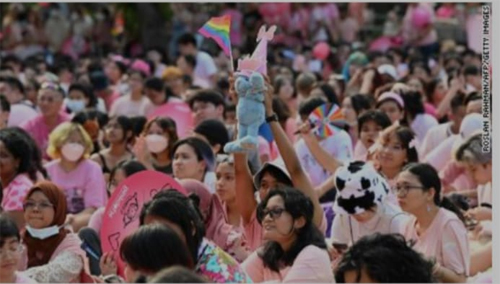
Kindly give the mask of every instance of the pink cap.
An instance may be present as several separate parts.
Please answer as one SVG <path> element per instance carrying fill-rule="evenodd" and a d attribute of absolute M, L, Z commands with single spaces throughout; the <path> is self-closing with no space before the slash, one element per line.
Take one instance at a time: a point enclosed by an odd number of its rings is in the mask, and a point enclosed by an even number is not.
<path fill-rule="evenodd" d="M 379 104 L 384 101 L 390 99 L 391 99 L 397 102 L 400 106 L 400 107 L 404 109 L 404 102 L 402 98 L 399 94 L 392 92 L 385 92 L 378 98 L 377 103 Z"/>
<path fill-rule="evenodd" d="M 150 76 L 151 74 L 150 67 L 145 61 L 138 59 L 134 61 L 131 66 L 131 69 L 143 72 L 146 76 Z"/>

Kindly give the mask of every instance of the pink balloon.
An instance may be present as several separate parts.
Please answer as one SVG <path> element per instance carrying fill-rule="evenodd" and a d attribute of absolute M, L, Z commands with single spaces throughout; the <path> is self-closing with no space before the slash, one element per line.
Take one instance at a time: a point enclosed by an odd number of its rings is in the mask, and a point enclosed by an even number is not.
<path fill-rule="evenodd" d="M 152 199 L 155 194 L 162 190 L 176 190 L 187 196 L 187 193 L 181 185 L 171 177 L 165 174 L 155 171 L 143 171 L 130 176 L 118 185 L 108 202 L 103 217 L 102 228 L 100 233 L 102 249 L 105 253 L 109 252 L 113 253 L 118 266 L 118 274 L 123 276 L 124 268 L 124 263 L 119 254 L 120 246 L 124 238 L 134 232 L 139 226 L 139 220 L 140 212 L 144 204 Z"/>
<path fill-rule="evenodd" d="M 194 126 L 193 114 L 190 108 L 186 103 L 182 102 L 170 102 L 161 106 L 152 113 L 148 118 L 149 119 L 156 117 L 170 117 L 176 122 L 177 132 L 180 139 L 189 135 Z"/>
<path fill-rule="evenodd" d="M 431 15 L 429 11 L 423 7 L 418 7 L 413 10 L 412 15 L 412 22 L 416 27 L 421 28 L 425 26 L 431 22 Z"/>
<path fill-rule="evenodd" d="M 330 53 L 330 48 L 328 44 L 324 42 L 320 42 L 315 45 L 313 49 L 313 56 L 320 60 L 325 60 L 328 56 Z"/>

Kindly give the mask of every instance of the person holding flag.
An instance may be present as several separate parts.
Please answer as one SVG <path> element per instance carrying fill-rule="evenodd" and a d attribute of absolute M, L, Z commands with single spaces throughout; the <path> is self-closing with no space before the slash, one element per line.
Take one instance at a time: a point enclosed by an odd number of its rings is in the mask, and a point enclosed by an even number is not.
<path fill-rule="evenodd" d="M 196 63 L 194 71 L 193 81 L 201 80 L 210 83 L 210 87 L 216 86 L 216 75 L 218 70 L 212 57 L 207 53 L 203 51 L 198 50 L 197 46 L 197 42 L 195 36 L 190 33 L 186 33 L 180 37 L 177 41 L 181 55 L 185 56 L 190 55 L 196 58 Z"/>

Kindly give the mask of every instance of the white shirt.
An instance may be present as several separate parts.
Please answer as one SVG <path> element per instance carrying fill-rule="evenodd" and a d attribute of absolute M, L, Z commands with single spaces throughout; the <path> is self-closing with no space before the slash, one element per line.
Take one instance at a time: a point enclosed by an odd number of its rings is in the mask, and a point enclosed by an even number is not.
<path fill-rule="evenodd" d="M 146 96 L 142 96 L 140 100 L 136 101 L 132 100 L 130 95 L 125 95 L 125 96 L 118 98 L 113 104 L 110 112 L 110 116 L 121 116 L 119 115 L 128 116 L 145 116 L 144 110 L 146 105 L 149 100 Z"/>
<path fill-rule="evenodd" d="M 198 51 L 196 57 L 196 66 L 194 71 L 194 75 L 195 77 L 209 81 L 211 76 L 216 74 L 217 72 L 217 68 L 213 59 L 208 53 L 202 51 Z"/>
<path fill-rule="evenodd" d="M 12 104 L 10 110 L 8 121 L 8 127 L 12 127 L 19 126 L 23 123 L 32 119 L 38 116 L 38 112 L 33 108 L 25 104 L 21 103 L 16 103 L 18 104 Z"/>
<path fill-rule="evenodd" d="M 333 174 L 325 170 L 317 161 L 312 154 L 303 140 L 301 138 L 295 145 L 295 149 L 302 166 L 309 176 L 313 187 L 319 186 Z M 339 133 L 329 137 L 319 142 L 320 146 L 334 158 L 344 163 L 352 160 L 353 156 L 352 140 L 348 133 L 344 131 L 340 131 Z"/>
<path fill-rule="evenodd" d="M 415 118 L 411 124 L 411 129 L 415 132 L 418 143 L 421 144 L 425 137 L 428 131 L 439 124 L 437 120 L 432 116 L 428 114 L 420 114 L 415 117 Z"/>
<path fill-rule="evenodd" d="M 427 133 L 421 145 L 419 153 L 421 157 L 425 157 L 429 153 L 445 140 L 454 133 L 451 132 L 451 122 L 447 122 L 449 123 L 440 124 L 430 129 Z"/>
<path fill-rule="evenodd" d="M 346 244 L 350 246 L 363 237 L 369 235 L 376 233 L 387 234 L 398 233 L 402 234 L 410 216 L 405 213 L 398 207 L 389 203 L 385 203 L 377 208 L 377 214 L 372 219 L 365 223 L 360 223 L 350 216 L 343 214 L 339 214 L 335 216 L 332 227 L 332 239 L 333 243 Z"/>

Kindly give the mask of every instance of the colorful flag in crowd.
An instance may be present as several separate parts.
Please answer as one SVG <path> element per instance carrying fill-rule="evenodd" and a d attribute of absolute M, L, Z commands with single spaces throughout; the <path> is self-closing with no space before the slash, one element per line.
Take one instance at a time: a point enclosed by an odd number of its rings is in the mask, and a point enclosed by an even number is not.
<path fill-rule="evenodd" d="M 230 33 L 231 15 L 226 15 L 221 17 L 213 17 L 201 28 L 197 31 L 205 37 L 210 38 L 216 41 L 217 43 L 223 50 L 226 55 L 231 56 L 231 50 Z"/>

